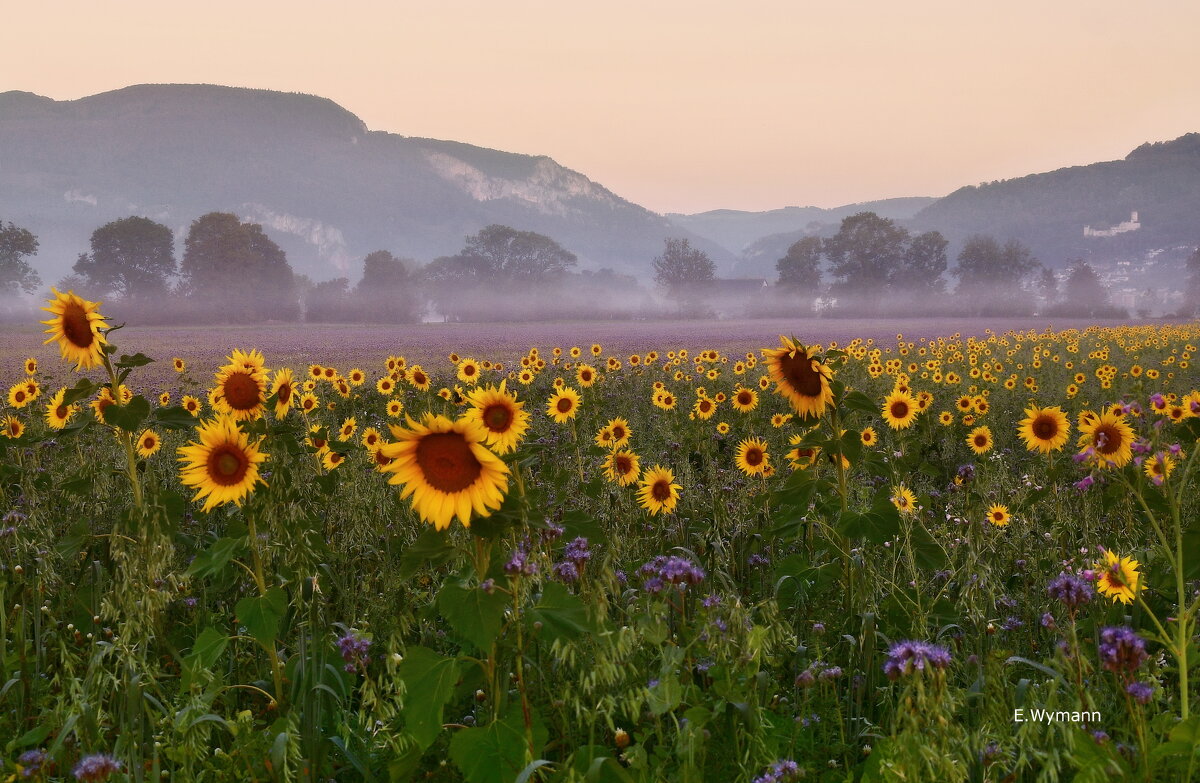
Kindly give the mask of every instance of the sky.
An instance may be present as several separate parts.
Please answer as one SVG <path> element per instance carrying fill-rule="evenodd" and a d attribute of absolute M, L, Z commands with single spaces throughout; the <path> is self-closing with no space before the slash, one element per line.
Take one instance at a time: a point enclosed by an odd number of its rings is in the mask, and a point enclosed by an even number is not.
<path fill-rule="evenodd" d="M 1123 157 L 1135 146 L 1200 130 L 1200 46 L 1200 2 L 1178 0 L 1142 3 L 1010 0 L 1005 3 L 873 0 L 746 0 L 742 2 L 450 0 L 420 2 L 193 1 L 79 0 L 39 3 L 0 0 L 6 30 L 0 52 L 0 91 L 17 88 L 65 101 L 138 83 L 208 83 L 308 93 L 330 98 L 358 116 L 373 130 L 459 141 L 513 152 L 546 155 L 654 212 L 693 212 L 721 208 L 763 211 L 790 205 L 826 207 L 890 197 L 944 195 L 960 186 Z"/>

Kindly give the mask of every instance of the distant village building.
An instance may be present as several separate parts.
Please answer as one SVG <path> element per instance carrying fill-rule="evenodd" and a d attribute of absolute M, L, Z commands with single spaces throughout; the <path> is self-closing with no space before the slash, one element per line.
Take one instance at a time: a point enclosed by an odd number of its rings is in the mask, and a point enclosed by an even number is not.
<path fill-rule="evenodd" d="M 1083 235 L 1086 237 L 1111 237 L 1120 234 L 1135 231 L 1141 228 L 1137 211 L 1132 211 L 1130 219 L 1105 229 L 1093 229 L 1090 225 L 1083 228 Z"/>

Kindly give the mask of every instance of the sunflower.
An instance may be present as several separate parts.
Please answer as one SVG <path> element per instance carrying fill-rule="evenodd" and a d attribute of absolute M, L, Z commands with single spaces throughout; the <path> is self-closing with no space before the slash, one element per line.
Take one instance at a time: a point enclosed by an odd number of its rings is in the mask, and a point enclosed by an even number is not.
<path fill-rule="evenodd" d="M 1008 526 L 1010 517 L 1009 511 L 1007 506 L 1000 504 L 994 504 L 989 507 L 987 517 L 988 522 L 998 527 Z"/>
<path fill-rule="evenodd" d="M 603 464 L 604 472 L 606 479 L 625 487 L 637 480 L 640 474 L 640 460 L 637 454 L 629 450 L 617 449 L 607 455 Z"/>
<path fill-rule="evenodd" d="M 793 414 L 781 414 L 777 413 L 771 416 L 771 423 L 774 428 L 781 428 L 787 424 L 792 418 Z"/>
<path fill-rule="evenodd" d="M 228 363 L 219 369 L 216 375 L 216 384 L 210 395 L 210 402 L 218 412 L 232 415 L 238 421 L 257 419 L 261 416 L 264 408 L 266 388 L 266 376 L 261 353 L 254 351 L 247 353 L 235 349 L 227 359 Z"/>
<path fill-rule="evenodd" d="M 1068 439 L 1070 425 L 1066 414 L 1058 407 L 1040 408 L 1036 405 L 1032 405 L 1024 410 L 1026 417 L 1019 423 L 1018 432 L 1029 451 L 1039 451 L 1045 454 L 1061 449 Z"/>
<path fill-rule="evenodd" d="M 989 427 L 985 425 L 976 427 L 969 433 L 966 440 L 967 444 L 975 454 L 980 455 L 987 453 L 992 447 L 994 442 L 992 433 Z"/>
<path fill-rule="evenodd" d="M 480 365 L 475 359 L 467 357 L 461 360 L 457 365 L 457 378 L 464 383 L 473 384 L 478 382 L 481 370 Z"/>
<path fill-rule="evenodd" d="M 1138 590 L 1145 589 L 1138 572 L 1139 562 L 1128 557 L 1122 557 L 1111 551 L 1104 550 L 1104 563 L 1097 563 L 1094 569 L 1098 572 L 1097 581 L 1097 590 L 1103 595 L 1126 604 L 1132 603 Z"/>
<path fill-rule="evenodd" d="M 27 402 L 32 402 L 40 396 L 41 388 L 34 378 L 28 378 L 24 383 L 28 398 Z"/>
<path fill-rule="evenodd" d="M 862 445 L 869 447 L 877 445 L 878 441 L 878 436 L 875 430 L 871 427 L 867 427 L 860 432 L 860 438 Z"/>
<path fill-rule="evenodd" d="M 111 405 L 116 404 L 116 400 L 109 385 L 104 385 L 100 390 L 96 398 L 90 404 L 98 422 L 105 423 L 104 413 Z M 122 386 L 120 390 L 120 396 L 124 399 L 126 387 Z"/>
<path fill-rule="evenodd" d="M 387 407 L 387 412 L 390 417 L 398 417 L 404 409 L 404 405 L 402 401 L 398 400 L 389 400 Z"/>
<path fill-rule="evenodd" d="M 502 505 L 508 486 L 509 468 L 482 444 L 486 435 L 483 427 L 463 417 L 454 422 L 443 416 L 426 413 L 420 423 L 408 418 L 408 428 L 392 427 L 392 433 L 398 442 L 382 445 L 379 453 L 394 461 L 380 469 L 393 474 L 388 483 L 403 485 L 402 498 L 412 497 L 413 507 L 424 521 L 431 523 L 439 530 L 447 528 L 456 515 L 463 526 L 469 526 L 472 512 L 484 518 Z"/>
<path fill-rule="evenodd" d="M 360 386 L 366 381 L 366 375 L 360 368 L 354 368 L 346 375 L 348 382 L 354 386 Z"/>
<path fill-rule="evenodd" d="M 342 464 L 345 460 L 345 456 L 337 451 L 330 450 L 326 450 L 321 459 L 322 465 L 326 471 L 332 471 Z"/>
<path fill-rule="evenodd" d="M 1147 458 L 1143 464 L 1143 470 L 1148 479 L 1157 486 L 1161 486 L 1170 475 L 1175 466 L 1175 461 L 1169 454 L 1162 452 L 1158 452 Z"/>
<path fill-rule="evenodd" d="M 758 397 L 757 392 L 752 389 L 744 387 L 738 387 L 734 392 L 731 398 L 731 404 L 736 411 L 743 413 L 747 413 L 753 410 L 758 404 Z"/>
<path fill-rule="evenodd" d="M 407 379 L 410 384 L 420 391 L 428 391 L 431 386 L 431 380 L 419 364 L 413 364 L 407 371 Z"/>
<path fill-rule="evenodd" d="M 523 408 L 525 404 L 517 400 L 514 394 L 507 392 L 506 381 L 501 381 L 499 386 L 480 387 L 469 394 L 467 399 L 471 407 L 464 412 L 463 418 L 480 426 L 485 433 L 484 442 L 499 454 L 506 454 L 516 449 L 528 428 L 530 416 Z"/>
<path fill-rule="evenodd" d="M 1132 445 L 1134 434 L 1132 429 L 1123 417 L 1116 416 L 1108 412 L 1090 418 L 1080 424 L 1079 428 L 1082 433 L 1078 441 L 1080 453 L 1095 460 L 1102 467 L 1122 467 L 1132 459 Z"/>
<path fill-rule="evenodd" d="M 148 458 L 158 452 L 161 446 L 161 439 L 155 431 L 147 429 L 138 435 L 136 446 L 138 455 L 143 458 Z"/>
<path fill-rule="evenodd" d="M 387 396 L 391 395 L 395 389 L 395 382 L 390 376 L 384 376 L 377 381 L 376 386 L 376 390 L 381 394 Z"/>
<path fill-rule="evenodd" d="M 319 408 L 319 400 L 315 393 L 311 392 L 306 392 L 300 397 L 299 406 L 301 411 L 305 414 L 311 413 Z"/>
<path fill-rule="evenodd" d="M 577 412 L 580 398 L 579 393 L 569 387 L 564 387 L 551 396 L 547 403 L 547 415 L 553 418 L 556 423 L 564 423 L 569 419 L 574 418 Z"/>
<path fill-rule="evenodd" d="M 231 502 L 238 506 L 258 483 L 264 483 L 259 475 L 259 464 L 267 459 L 267 455 L 258 449 L 258 441 L 251 442 L 247 434 L 238 429 L 238 419 L 232 414 L 223 413 L 200 425 L 197 430 L 198 440 L 178 449 L 179 461 L 184 463 L 179 475 L 183 484 L 198 491 L 193 501 L 205 499 L 204 510 L 208 511 L 219 504 Z"/>
<path fill-rule="evenodd" d="M 37 373 L 38 364 L 36 358 L 30 357 L 25 360 L 24 367 L 27 375 L 32 376 Z"/>
<path fill-rule="evenodd" d="M 174 370 L 178 373 L 183 373 L 186 369 L 186 362 L 182 358 L 178 357 L 174 357 L 172 360 L 172 365 Z"/>
<path fill-rule="evenodd" d="M 45 418 L 48 426 L 53 429 L 63 429 L 79 408 L 75 404 L 68 405 L 63 403 L 67 389 L 64 387 L 57 391 L 51 398 L 47 405 Z"/>
<path fill-rule="evenodd" d="M 13 416 L 7 416 L 0 420 L 0 433 L 5 437 L 12 439 L 19 439 L 24 433 L 25 429 L 24 425 L 20 420 Z"/>
<path fill-rule="evenodd" d="M 272 383 L 272 394 L 276 396 L 274 414 L 277 419 L 285 418 L 290 409 L 295 396 L 295 390 L 292 370 L 288 368 L 283 368 L 275 372 Z"/>
<path fill-rule="evenodd" d="M 893 504 L 901 514 L 915 514 L 917 510 L 916 498 L 913 492 L 903 484 L 901 484 L 893 488 L 893 493 L 890 499 Z"/>
<path fill-rule="evenodd" d="M 829 367 L 810 355 L 811 347 L 807 348 L 786 337 L 780 336 L 781 348 L 761 350 L 767 365 L 769 378 L 776 383 L 776 392 L 788 400 L 797 414 L 803 417 L 823 415 L 827 406 L 833 403 L 833 394 L 829 384 L 834 374 Z"/>
<path fill-rule="evenodd" d="M 57 342 L 63 359 L 76 362 L 76 370 L 93 368 L 101 363 L 103 349 L 106 339 L 103 331 L 107 326 L 104 318 L 98 311 L 99 303 L 85 300 L 77 296 L 71 291 L 65 294 L 51 288 L 54 297 L 43 310 L 52 314 L 53 318 L 40 322 L 50 327 L 44 332 L 50 336 L 44 343 Z"/>
<path fill-rule="evenodd" d="M 202 409 L 202 402 L 196 397 L 190 395 L 186 395 L 181 398 L 181 407 L 195 417 L 199 417 Z"/>
<path fill-rule="evenodd" d="M 345 419 L 339 429 L 338 440 L 342 442 L 349 441 L 353 436 L 357 430 L 357 425 L 355 417 L 350 417 Z"/>
<path fill-rule="evenodd" d="M 8 394 L 8 402 L 11 406 L 19 409 L 27 406 L 32 400 L 25 381 L 21 381 L 10 387 Z"/>
<path fill-rule="evenodd" d="M 882 410 L 883 417 L 889 426 L 896 430 L 908 428 L 915 420 L 918 411 L 916 402 L 912 396 L 906 392 L 900 391 L 893 391 L 885 400 Z"/>
<path fill-rule="evenodd" d="M 632 434 L 632 431 L 627 420 L 621 417 L 615 417 L 608 422 L 606 426 L 612 432 L 612 448 L 622 448 L 628 444 Z"/>
<path fill-rule="evenodd" d="M 725 422 L 719 422 L 716 426 L 716 430 L 719 434 L 724 435 L 728 434 L 731 428 L 729 424 Z"/>
<path fill-rule="evenodd" d="M 794 446 L 786 455 L 793 470 L 804 470 L 814 464 L 820 453 L 820 448 L 812 446 L 800 446 L 805 436 L 801 432 L 790 436 L 789 445 Z"/>
<path fill-rule="evenodd" d="M 639 483 L 638 498 L 639 504 L 653 515 L 670 513 L 678 504 L 680 485 L 674 483 L 674 476 L 671 470 L 656 464 L 643 475 Z"/>
<path fill-rule="evenodd" d="M 768 445 L 766 441 L 758 438 L 746 438 L 739 443 L 736 453 L 736 466 L 748 476 L 761 475 L 769 464 L 769 455 L 767 451 Z"/>
<path fill-rule="evenodd" d="M 943 411 L 939 413 L 938 420 L 942 426 L 951 426 L 954 422 L 954 414 L 948 411 Z"/>
<path fill-rule="evenodd" d="M 653 404 L 657 407 L 663 410 L 674 410 L 677 405 L 677 399 L 670 391 L 664 390 L 655 393 L 653 399 Z"/>
<path fill-rule="evenodd" d="M 712 417 L 716 413 L 717 404 L 712 400 L 706 397 L 700 397 L 693 406 L 693 412 L 700 420 L 706 420 Z"/>
<path fill-rule="evenodd" d="M 169 391 L 165 391 L 160 394 L 159 399 L 159 405 L 162 407 L 167 407 L 170 403 L 171 395 Z"/>

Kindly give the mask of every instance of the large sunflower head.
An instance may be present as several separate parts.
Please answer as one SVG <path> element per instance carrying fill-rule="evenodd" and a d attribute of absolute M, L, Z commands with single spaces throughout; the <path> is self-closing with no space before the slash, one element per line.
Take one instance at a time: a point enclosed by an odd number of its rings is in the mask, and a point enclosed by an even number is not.
<path fill-rule="evenodd" d="M 54 297 L 43 310 L 52 314 L 51 319 L 41 322 L 49 327 L 45 332 L 49 337 L 44 343 L 57 342 L 63 359 L 76 362 L 76 369 L 90 369 L 101 363 L 104 346 L 107 342 L 103 331 L 107 326 L 105 319 L 98 311 L 99 303 L 85 300 L 70 291 L 64 294 L 52 288 Z"/>
<path fill-rule="evenodd" d="M 447 528 L 455 515 L 464 526 L 469 526 L 472 512 L 481 517 L 487 517 L 502 504 L 508 485 L 509 468 L 483 445 L 485 434 L 481 426 L 464 418 L 453 421 L 443 416 L 426 414 L 420 423 L 408 418 L 408 428 L 392 427 L 392 433 L 397 442 L 382 445 L 379 453 L 393 461 L 380 469 L 393 474 L 388 483 L 403 485 L 401 497 L 412 497 L 412 505 L 422 519 L 440 529 Z"/>
<path fill-rule="evenodd" d="M 470 406 L 464 413 L 464 418 L 480 426 L 485 434 L 484 442 L 501 454 L 508 453 L 516 449 L 528 428 L 529 414 L 523 410 L 524 403 L 517 401 L 515 395 L 506 391 L 506 381 L 501 381 L 499 386 L 480 387 L 470 393 L 467 398 Z"/>
<path fill-rule="evenodd" d="M 236 349 L 228 358 L 228 363 L 217 371 L 215 385 L 210 394 L 210 402 L 218 412 L 231 415 L 238 421 L 257 419 L 263 414 L 266 392 L 266 373 L 262 360 L 262 355 L 256 351 L 245 353 Z"/>
<path fill-rule="evenodd" d="M 259 475 L 259 465 L 268 457 L 258 449 L 258 442 L 251 442 L 248 435 L 238 428 L 238 420 L 231 414 L 224 413 L 201 424 L 197 430 L 198 439 L 178 449 L 179 461 L 184 463 L 180 473 L 182 484 L 197 490 L 194 500 L 205 499 L 204 510 L 208 511 L 219 504 L 231 502 L 238 506 L 258 483 L 264 483 Z"/>
<path fill-rule="evenodd" d="M 1039 451 L 1045 454 L 1061 449 L 1068 439 L 1070 424 L 1066 414 L 1058 407 L 1039 408 L 1036 404 L 1025 409 L 1026 416 L 1019 424 L 1018 433 L 1030 451 Z"/>
<path fill-rule="evenodd" d="M 680 485 L 674 483 L 674 476 L 671 470 L 660 465 L 656 465 L 644 473 L 639 483 L 638 498 L 639 504 L 653 515 L 670 513 L 678 504 Z"/>
<path fill-rule="evenodd" d="M 604 472 L 606 479 L 625 487 L 637 480 L 640 474 L 640 460 L 637 454 L 631 451 L 623 449 L 615 449 L 608 454 L 603 465 Z"/>
<path fill-rule="evenodd" d="M 987 453 L 993 447 L 993 436 L 989 427 L 985 425 L 974 428 L 968 435 L 966 441 L 968 446 L 975 454 L 980 455 Z"/>
<path fill-rule="evenodd" d="M 833 375 L 832 369 L 816 358 L 811 350 L 787 337 L 780 336 L 781 348 L 761 350 L 767 365 L 770 380 L 775 382 L 777 392 L 788 400 L 797 414 L 803 417 L 820 417 L 834 400 L 830 385 Z"/>
<path fill-rule="evenodd" d="M 1132 458 L 1132 446 L 1135 433 L 1123 417 L 1106 412 L 1081 421 L 1079 428 L 1081 433 L 1078 443 L 1080 447 L 1080 454 L 1101 467 L 1124 467 Z"/>
<path fill-rule="evenodd" d="M 737 387 L 730 399 L 732 407 L 739 412 L 743 413 L 747 413 L 753 410 L 758 404 L 758 397 L 757 392 L 752 389 L 744 387 Z"/>

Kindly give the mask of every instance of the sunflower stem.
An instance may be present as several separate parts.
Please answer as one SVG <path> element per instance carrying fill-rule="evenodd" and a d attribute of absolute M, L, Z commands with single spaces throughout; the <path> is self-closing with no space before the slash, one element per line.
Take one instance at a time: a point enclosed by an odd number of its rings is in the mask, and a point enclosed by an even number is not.
<path fill-rule="evenodd" d="M 253 514 L 246 514 L 247 530 L 251 552 L 253 569 L 252 573 L 261 598 L 265 597 L 267 592 L 257 531 Z M 282 669 L 273 640 L 271 643 L 262 645 L 267 654 L 271 668 L 276 702 L 282 706 L 283 701 Z"/>

